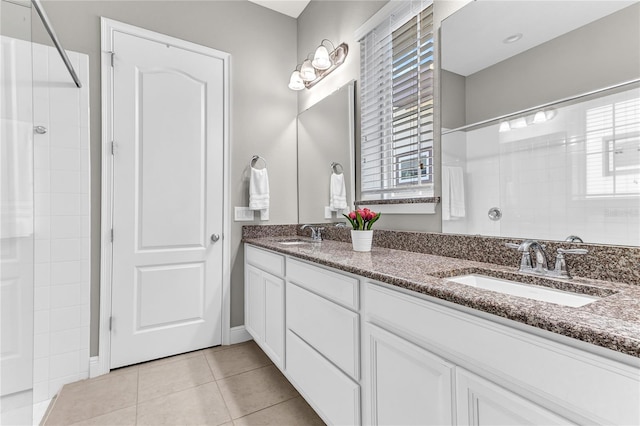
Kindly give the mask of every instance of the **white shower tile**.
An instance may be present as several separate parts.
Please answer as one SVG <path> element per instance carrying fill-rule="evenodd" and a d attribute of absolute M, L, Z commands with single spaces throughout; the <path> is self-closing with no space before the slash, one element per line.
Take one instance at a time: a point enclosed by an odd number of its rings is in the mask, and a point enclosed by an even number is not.
<path fill-rule="evenodd" d="M 52 377 L 49 383 L 49 398 L 53 398 L 57 394 L 58 394 L 64 385 L 75 382 L 81 379 L 79 372 L 74 373 L 67 376 L 54 378 L 53 376 L 53 372 L 51 372 L 50 375 Z"/>
<path fill-rule="evenodd" d="M 44 358 L 49 356 L 49 333 L 34 334 L 34 359 Z"/>
<path fill-rule="evenodd" d="M 48 240 L 51 235 L 50 228 L 51 228 L 50 224 L 51 222 L 49 216 L 36 216 L 34 220 L 34 229 L 35 231 L 34 236 L 35 240 Z"/>
<path fill-rule="evenodd" d="M 50 262 L 51 257 L 50 256 L 50 241 L 43 239 L 36 239 L 34 242 L 34 263 L 46 263 Z"/>
<path fill-rule="evenodd" d="M 50 305 L 51 309 L 76 306 L 81 304 L 82 301 L 81 296 L 81 284 L 70 284 L 66 285 L 51 286 L 50 299 Z"/>
<path fill-rule="evenodd" d="M 50 164 L 49 166 L 50 156 L 50 150 L 48 145 L 40 143 L 34 143 L 34 170 L 36 171 L 45 170 L 49 170 Z"/>
<path fill-rule="evenodd" d="M 74 351 L 76 352 L 80 350 L 81 346 L 81 328 L 75 328 L 75 329 L 60 331 L 51 333 L 50 340 L 50 355 L 59 355 Z"/>
<path fill-rule="evenodd" d="M 49 216 L 51 213 L 51 196 L 47 193 L 34 193 L 34 208 L 35 216 Z"/>
<path fill-rule="evenodd" d="M 53 122 L 50 126 L 50 142 L 52 147 L 72 148 L 79 149 L 80 147 L 80 131 L 78 127 L 74 125 L 68 125 L 57 122 Z"/>
<path fill-rule="evenodd" d="M 60 193 L 71 193 L 76 194 L 80 193 L 80 172 L 74 171 L 52 170 L 51 173 L 51 191 L 53 194 Z"/>
<path fill-rule="evenodd" d="M 90 259 L 91 251 L 91 249 L 90 238 L 82 238 L 80 239 L 81 249 L 81 254 L 80 259 L 82 260 L 86 259 Z"/>
<path fill-rule="evenodd" d="M 41 358 L 34 360 L 33 369 L 33 379 L 34 383 L 41 382 L 48 380 L 49 376 L 49 362 L 47 358 Z"/>
<path fill-rule="evenodd" d="M 89 215 L 84 215 L 82 216 L 81 217 L 81 237 L 90 237 L 91 227 L 91 219 Z"/>
<path fill-rule="evenodd" d="M 33 388 L 33 402 L 35 403 L 43 401 L 50 399 L 48 391 L 49 384 L 48 380 L 45 381 L 34 383 Z M 46 362 L 49 363 L 47 358 Z"/>
<path fill-rule="evenodd" d="M 79 216 L 51 216 L 51 238 L 55 239 L 72 238 L 78 238 L 82 237 L 82 230 L 81 232 L 83 218 Z"/>
<path fill-rule="evenodd" d="M 88 194 L 81 194 L 80 197 L 80 215 L 89 215 L 90 213 L 91 202 L 90 198 Z"/>
<path fill-rule="evenodd" d="M 70 194 L 56 193 L 51 196 L 51 215 L 78 215 L 80 211 L 81 207 L 80 202 L 81 204 L 80 194 Z"/>
<path fill-rule="evenodd" d="M 46 286 L 50 286 L 51 282 L 52 269 L 50 263 L 44 263 L 40 264 L 34 264 L 34 287 Z"/>
<path fill-rule="evenodd" d="M 79 371 L 78 360 L 78 355 L 77 351 L 76 351 L 55 355 L 51 355 L 50 360 L 50 367 L 49 374 L 51 379 L 57 379 L 58 379 L 73 375 L 77 375 Z M 64 383 L 59 383 L 55 380 L 51 380 L 49 384 L 54 384 L 59 389 Z"/>
<path fill-rule="evenodd" d="M 50 328 L 49 323 L 49 309 L 41 311 L 34 311 L 34 334 L 48 333 Z"/>
<path fill-rule="evenodd" d="M 81 306 L 81 326 L 84 327 L 88 327 L 90 324 L 90 307 L 89 303 L 86 303 Z M 88 299 L 87 302 L 89 302 Z"/>
<path fill-rule="evenodd" d="M 78 148 L 68 148 L 53 146 L 50 153 L 51 163 L 51 170 L 72 171 L 80 171 L 81 167 L 81 158 L 80 160 L 81 150 Z"/>
<path fill-rule="evenodd" d="M 62 331 L 80 327 L 81 317 L 81 309 L 78 305 L 74 307 L 51 309 L 50 316 L 50 328 L 51 332 Z"/>
<path fill-rule="evenodd" d="M 34 193 L 37 194 L 43 193 L 48 194 L 50 191 L 50 175 L 49 171 L 39 170 L 34 171 Z M 36 211 L 36 215 L 40 214 Z"/>
<path fill-rule="evenodd" d="M 81 240 L 76 238 L 72 239 L 51 239 L 51 261 L 56 262 L 75 261 L 81 259 Z"/>
<path fill-rule="evenodd" d="M 76 283 L 81 281 L 81 261 L 72 261 L 70 262 L 52 262 L 51 267 L 51 284 L 55 285 Z"/>
<path fill-rule="evenodd" d="M 40 311 L 49 310 L 50 304 L 50 291 L 51 287 L 35 287 L 34 290 L 34 298 L 33 307 L 34 311 Z"/>

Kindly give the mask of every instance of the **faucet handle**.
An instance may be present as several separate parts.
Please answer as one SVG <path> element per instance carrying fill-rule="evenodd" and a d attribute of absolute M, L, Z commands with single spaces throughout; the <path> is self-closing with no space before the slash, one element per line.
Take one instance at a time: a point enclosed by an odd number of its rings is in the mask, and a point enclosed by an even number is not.
<path fill-rule="evenodd" d="M 558 248 L 557 251 L 558 254 L 576 254 L 583 255 L 588 253 L 588 250 L 586 249 L 568 249 Z"/>
<path fill-rule="evenodd" d="M 505 243 L 505 246 L 508 248 L 515 249 L 519 249 L 520 245 L 519 244 L 511 243 Z"/>
<path fill-rule="evenodd" d="M 565 259 L 565 254 L 576 254 L 583 255 L 588 253 L 588 250 L 584 249 L 568 249 L 558 248 L 557 251 L 556 261 L 554 271 L 551 273 L 555 276 L 568 279 L 572 278 L 570 271 Z"/>

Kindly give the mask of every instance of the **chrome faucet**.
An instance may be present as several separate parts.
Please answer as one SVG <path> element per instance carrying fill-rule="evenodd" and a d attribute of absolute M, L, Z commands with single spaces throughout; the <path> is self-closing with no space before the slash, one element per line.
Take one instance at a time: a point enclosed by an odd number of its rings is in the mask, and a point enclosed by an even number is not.
<path fill-rule="evenodd" d="M 520 263 L 519 272 L 525 273 L 538 274 L 542 275 L 548 273 L 548 262 L 545 250 L 545 246 L 534 240 L 525 240 L 520 244 L 506 243 L 507 247 L 516 249 L 523 254 Z M 535 257 L 535 268 L 533 265 L 530 252 L 532 249 Z"/>
<path fill-rule="evenodd" d="M 585 242 L 578 236 L 574 235 L 570 235 L 564 240 L 567 242 L 574 242 L 581 243 Z"/>
<path fill-rule="evenodd" d="M 568 249 L 558 248 L 554 270 L 549 270 L 547 256 L 545 250 L 545 245 L 541 244 L 537 241 L 533 240 L 525 240 L 520 244 L 506 243 L 506 247 L 516 249 L 523 254 L 520 263 L 519 272 L 537 275 L 544 275 L 553 277 L 569 279 L 572 278 L 564 256 L 566 254 L 585 254 L 589 251 L 585 249 Z M 535 258 L 535 266 L 533 266 L 530 251 L 533 251 Z"/>
<path fill-rule="evenodd" d="M 322 237 L 321 233 L 325 228 L 320 226 L 308 224 L 304 224 L 300 229 L 303 230 L 308 227 L 311 231 L 311 237 L 313 241 L 317 241 L 318 242 L 322 241 Z"/>

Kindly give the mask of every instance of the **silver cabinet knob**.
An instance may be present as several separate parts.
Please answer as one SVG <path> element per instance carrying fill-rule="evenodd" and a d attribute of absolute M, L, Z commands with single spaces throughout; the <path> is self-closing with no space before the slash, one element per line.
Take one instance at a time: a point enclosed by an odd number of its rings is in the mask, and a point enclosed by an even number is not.
<path fill-rule="evenodd" d="M 212 234 L 211 236 L 211 240 L 214 244 L 216 242 L 220 239 L 220 235 L 218 234 Z"/>

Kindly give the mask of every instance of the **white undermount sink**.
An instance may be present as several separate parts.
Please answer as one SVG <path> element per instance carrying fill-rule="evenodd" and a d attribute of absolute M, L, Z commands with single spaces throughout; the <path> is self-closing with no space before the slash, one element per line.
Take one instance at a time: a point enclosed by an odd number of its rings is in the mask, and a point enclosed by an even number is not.
<path fill-rule="evenodd" d="M 295 238 L 292 239 L 284 240 L 278 242 L 279 244 L 286 245 L 299 245 L 312 243 L 313 241 Z"/>
<path fill-rule="evenodd" d="M 600 299 L 600 297 L 569 292 L 530 284 L 524 284 L 513 281 L 477 274 L 470 274 L 449 278 L 447 280 L 461 284 L 516 296 L 572 307 L 580 307 L 588 304 Z"/>

